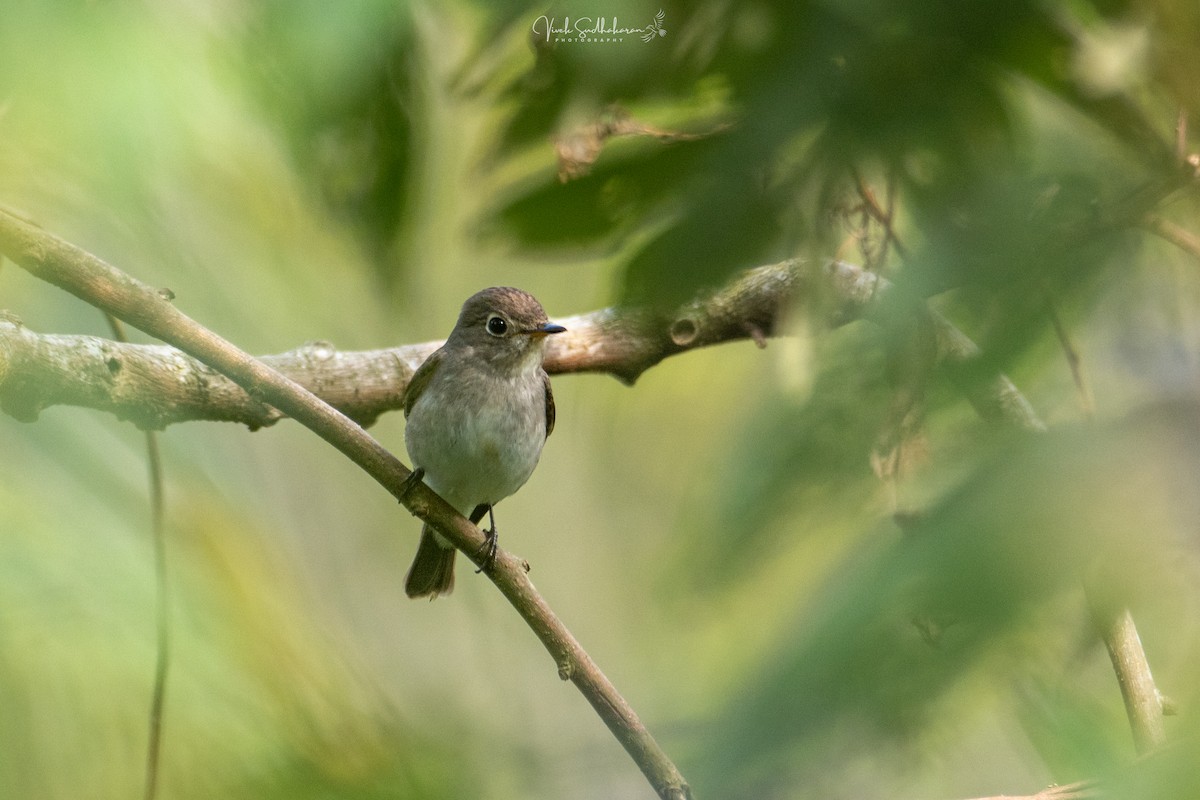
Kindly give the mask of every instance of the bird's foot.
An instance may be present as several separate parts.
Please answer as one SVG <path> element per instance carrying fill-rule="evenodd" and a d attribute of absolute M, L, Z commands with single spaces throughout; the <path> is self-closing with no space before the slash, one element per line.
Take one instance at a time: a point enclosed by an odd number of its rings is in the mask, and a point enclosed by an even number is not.
<path fill-rule="evenodd" d="M 489 572 L 494 568 L 498 546 L 498 536 L 494 527 L 484 531 L 485 541 L 479 549 L 478 554 L 484 559 L 481 565 L 476 571 L 477 574 L 485 571 Z"/>
<path fill-rule="evenodd" d="M 416 467 L 402 483 L 399 492 L 399 497 L 402 501 L 406 498 L 413 488 L 422 482 L 425 472 L 424 467 Z"/>
<path fill-rule="evenodd" d="M 490 527 L 484 530 L 485 540 L 477 553 L 483 560 L 476 573 L 485 572 L 491 572 L 495 564 L 498 547 L 498 536 L 490 504 L 487 509 Z"/>

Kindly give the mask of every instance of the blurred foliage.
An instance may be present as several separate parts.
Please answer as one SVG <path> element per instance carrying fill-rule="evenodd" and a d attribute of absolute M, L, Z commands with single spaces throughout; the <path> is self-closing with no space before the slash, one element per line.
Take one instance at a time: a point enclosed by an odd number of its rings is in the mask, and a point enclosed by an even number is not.
<path fill-rule="evenodd" d="M 626 300 L 675 302 L 740 268 L 791 253 L 801 241 L 815 253 L 827 252 L 820 222 L 854 173 L 886 174 L 896 182 L 922 241 L 909 280 L 927 293 L 965 284 L 1010 285 L 1027 277 L 1070 284 L 1100 266 L 1094 256 L 1112 247 L 1105 239 L 1138 222 L 1139 214 L 1180 183 L 1169 128 L 1182 97 L 1164 91 L 1148 109 L 1135 73 L 1114 75 L 1117 86 L 1095 87 L 1063 63 L 1120 22 L 1132 10 L 1118 7 L 1089 19 L 1095 30 L 1075 18 L 1102 10 L 1021 2 L 993 8 L 932 0 L 906 3 L 710 3 L 699 14 L 666 4 L 665 18 L 682 20 L 680 34 L 639 48 L 584 45 L 561 36 L 534 37 L 535 64 L 503 87 L 517 106 L 497 147 L 499 157 L 571 129 L 615 102 L 636 110 L 675 101 L 678 128 L 709 130 L 715 117 L 734 124 L 700 143 L 664 148 L 650 144 L 604 159 L 589 177 L 560 186 L 551 172 L 518 184 L 496 215 L 527 244 L 565 248 L 645 229 L 627 260 L 622 292 Z M 583 0 L 555 6 L 558 21 L 589 17 L 589 5 Z M 1036 158 L 1043 147 L 1055 149 L 1049 164 Z M 636 18 L 636 10 L 621 7 L 617 19 Z M 953 208 L 956 225 L 938 224 Z"/>
<path fill-rule="evenodd" d="M 423 121 L 420 46 L 408 8 L 392 2 L 365 3 L 351 14 L 327 14 L 324 2 L 301 4 L 274 3 L 247 9 L 238 45 L 229 55 L 237 72 L 250 78 L 257 100 L 277 126 L 276 131 L 334 218 L 352 228 L 384 281 L 393 279 L 398 269 L 396 254 L 402 243 L 414 191 L 419 191 L 419 172 L 413 167 L 422 161 L 420 126 Z"/>
<path fill-rule="evenodd" d="M 1200 235 L 1194 163 L 1200 112 L 1200 11 L 1192 0 L 732 2 L 403 3 L 17 2 L 0 23 L 0 201 L 175 296 L 186 312 L 255 353 L 321 339 L 361 349 L 446 335 L 462 298 L 488 284 L 524 285 L 558 317 L 617 301 L 668 307 L 744 268 L 785 257 L 848 258 L 888 277 L 900 302 L 886 316 L 829 329 L 836 297 L 804 297 L 766 353 L 735 345 L 667 360 L 629 390 L 598 377 L 557 379 L 559 426 L 530 485 L 499 510 L 506 543 L 533 563 L 535 580 L 690 778 L 698 797 L 962 797 L 1035 792 L 1046 784 L 1097 778 L 1114 798 L 1196 795 L 1200 564 L 1196 556 L 1200 284 L 1197 257 L 1149 232 L 1163 223 Z M 164 732 L 162 797 L 650 797 L 642 777 L 486 582 L 463 575 L 456 595 L 434 604 L 408 604 L 399 588 L 418 526 L 305 431 L 285 423 L 264 432 L 184 424 L 165 433 L 173 651 Z M 153 658 L 153 591 L 140 436 L 100 414 L 53 408 L 32 426 L 0 419 L 0 797 L 127 797 L 140 786 Z M 985 424 L 932 363 L 912 311 L 925 303 L 952 320 L 980 345 L 979 378 L 1007 371 L 1050 427 L 1039 435 Z M 1167 724 L 1172 747 L 1139 761 L 1091 608 L 1132 607 L 1159 684 L 1183 712 Z M 4 264 L 0 302 L 38 331 L 105 334 L 102 317 Z M 402 453 L 402 420 L 383 418 L 373 432 Z"/>

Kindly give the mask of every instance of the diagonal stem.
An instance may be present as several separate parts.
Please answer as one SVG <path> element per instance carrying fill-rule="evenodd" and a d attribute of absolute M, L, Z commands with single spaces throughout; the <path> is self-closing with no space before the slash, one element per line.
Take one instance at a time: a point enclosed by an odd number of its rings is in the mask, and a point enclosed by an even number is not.
<path fill-rule="evenodd" d="M 1108 651 L 1118 682 L 1132 732 L 1136 751 L 1142 756 L 1162 746 L 1166 740 L 1162 699 L 1156 687 L 1147 658 L 1129 609 L 1121 609 L 1115 613 L 1106 613 L 1093 609 L 1093 618 Z"/>

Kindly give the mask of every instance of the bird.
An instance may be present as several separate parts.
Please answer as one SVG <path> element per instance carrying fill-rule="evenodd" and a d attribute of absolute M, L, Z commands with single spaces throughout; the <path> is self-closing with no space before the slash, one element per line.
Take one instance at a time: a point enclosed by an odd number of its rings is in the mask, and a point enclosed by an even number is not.
<path fill-rule="evenodd" d="M 532 295 L 513 287 L 490 287 L 467 298 L 447 341 L 421 364 L 408 384 L 403 398 L 406 448 L 415 467 L 409 481 L 422 481 L 474 524 L 488 516 L 483 569 L 493 566 L 497 544 L 493 506 L 522 487 L 534 471 L 547 438 L 555 427 L 556 411 L 550 380 L 543 366 L 546 337 L 567 330 L 549 320 L 541 304 Z M 454 588 L 455 549 L 446 538 L 425 523 L 412 564 L 405 579 L 405 592 L 410 598 L 447 596 Z"/>

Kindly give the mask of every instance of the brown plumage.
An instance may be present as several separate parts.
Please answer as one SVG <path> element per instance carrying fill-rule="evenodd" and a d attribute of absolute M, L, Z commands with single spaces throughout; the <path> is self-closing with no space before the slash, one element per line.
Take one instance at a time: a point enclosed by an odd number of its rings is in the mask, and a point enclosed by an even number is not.
<path fill-rule="evenodd" d="M 425 483 L 476 524 L 496 503 L 520 489 L 536 466 L 543 444 L 555 425 L 555 407 L 549 379 L 542 367 L 545 336 L 565 330 L 551 323 L 537 300 L 521 290 L 494 286 L 468 298 L 446 343 L 419 367 L 405 392 L 406 443 L 415 467 L 423 469 Z M 439 533 L 426 526 L 404 586 L 409 597 L 448 595 L 453 587 L 455 550 Z M 494 555 L 495 526 L 488 532 L 491 551 Z"/>

